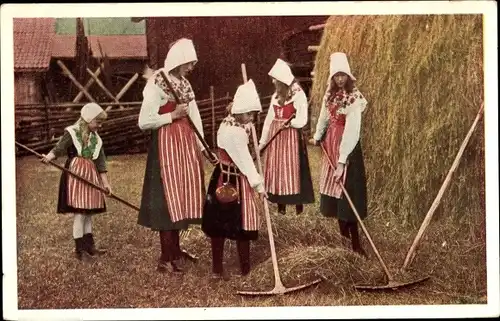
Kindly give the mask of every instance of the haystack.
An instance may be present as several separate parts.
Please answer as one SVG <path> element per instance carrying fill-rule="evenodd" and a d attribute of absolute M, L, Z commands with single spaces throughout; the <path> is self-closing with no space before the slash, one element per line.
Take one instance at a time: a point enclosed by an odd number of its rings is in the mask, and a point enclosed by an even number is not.
<path fill-rule="evenodd" d="M 357 79 L 357 86 L 367 98 L 369 105 L 364 115 L 361 140 L 363 145 L 368 178 L 369 206 L 372 212 L 376 209 L 392 218 L 396 216 L 404 222 L 420 223 L 435 197 L 483 101 L 483 78 L 482 17 L 478 15 L 416 15 L 386 16 L 331 16 L 327 22 L 316 58 L 314 71 L 315 75 L 312 91 L 312 113 L 313 127 L 319 114 L 320 102 L 326 89 L 329 70 L 329 55 L 336 51 L 343 51 L 348 55 L 352 70 Z M 457 218 L 478 217 L 482 220 L 485 215 L 484 192 L 484 126 L 480 121 L 440 205 L 435 217 L 452 216 Z"/>

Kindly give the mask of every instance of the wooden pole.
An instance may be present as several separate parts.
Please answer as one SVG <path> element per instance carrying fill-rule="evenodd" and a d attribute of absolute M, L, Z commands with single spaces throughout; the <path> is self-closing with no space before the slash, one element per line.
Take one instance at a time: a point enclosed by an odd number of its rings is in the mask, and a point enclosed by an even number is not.
<path fill-rule="evenodd" d="M 426 215 L 424 220 L 421 226 L 413 243 L 408 252 L 402 267 L 404 271 L 407 267 L 413 260 L 417 246 L 422 238 L 426 229 L 430 223 L 431 219 L 441 200 L 446 189 L 451 181 L 452 175 L 458 166 L 460 160 L 474 130 L 482 115 L 484 103 L 482 103 L 477 115 L 457 154 L 455 159 L 444 181 L 435 199 Z"/>
<path fill-rule="evenodd" d="M 215 148 L 216 144 L 216 140 L 215 121 L 215 107 L 214 98 L 215 100 L 214 93 L 214 87 L 212 86 L 210 86 L 211 107 L 212 113 L 212 138 L 213 148 Z"/>
<path fill-rule="evenodd" d="M 88 68 L 86 68 L 87 73 L 92 77 L 101 89 L 105 92 L 108 97 L 112 99 L 115 103 L 120 103 L 117 99 L 105 86 L 93 72 Z M 107 111 L 113 107 L 111 106 L 109 106 L 104 110 Z M 119 106 L 122 110 L 123 108 L 123 106 Z"/>
<path fill-rule="evenodd" d="M 243 83 L 246 83 L 248 81 L 246 67 L 244 63 L 242 63 L 241 66 L 243 81 Z"/>
<path fill-rule="evenodd" d="M 78 103 L 84 95 L 82 91 L 80 91 L 77 96 L 76 96 L 72 102 L 74 103 Z M 95 81 L 93 78 L 91 78 L 84 87 L 87 91 Z M 100 67 L 95 71 L 95 75 L 98 76 L 100 75 L 102 68 L 102 64 L 101 67 Z"/>
<path fill-rule="evenodd" d="M 82 177 L 68 169 L 53 162 L 54 161 L 49 161 L 49 164 L 71 175 L 93 187 L 99 190 L 109 197 L 114 199 L 138 211 L 140 210 L 138 207 L 119 197 L 111 193 L 102 187 Z M 24 149 L 30 152 L 40 158 L 43 158 L 43 156 L 32 149 L 26 146 L 21 144 L 16 141 L 15 144 Z"/>
<path fill-rule="evenodd" d="M 317 30 L 321 30 L 325 28 L 326 24 L 320 24 L 316 25 L 313 25 L 308 28 L 310 31 Z"/>
<path fill-rule="evenodd" d="M 84 93 L 84 94 L 90 101 L 95 103 L 96 101 L 88 92 L 78 81 L 71 72 L 65 65 L 62 61 L 58 60 L 57 59 L 57 64 L 61 67 L 65 75 L 70 78 L 70 79 L 80 90 L 80 91 Z"/>
<path fill-rule="evenodd" d="M 120 100 L 123 95 L 127 92 L 132 85 L 138 78 L 139 76 L 137 72 L 127 83 L 120 91 L 116 96 L 116 99 L 119 100 Z"/>

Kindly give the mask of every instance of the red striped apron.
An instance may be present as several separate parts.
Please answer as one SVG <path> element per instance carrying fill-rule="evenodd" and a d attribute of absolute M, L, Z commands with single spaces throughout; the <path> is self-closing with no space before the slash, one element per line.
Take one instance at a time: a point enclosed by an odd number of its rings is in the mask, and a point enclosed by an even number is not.
<path fill-rule="evenodd" d="M 81 209 L 92 209 L 103 208 L 105 204 L 104 194 L 100 190 L 69 174 L 67 181 L 68 185 L 67 202 L 70 207 Z M 92 160 L 77 156 L 72 159 L 69 166 L 69 170 L 95 184 L 102 187 L 101 179 L 94 162 Z"/>
<path fill-rule="evenodd" d="M 293 128 L 286 128 L 274 139 L 266 149 L 264 158 L 265 168 L 265 187 L 267 192 L 276 195 L 292 195 L 300 193 L 300 169 L 299 146 L 299 134 L 297 130 Z M 288 118 L 296 111 L 292 103 L 282 106 L 274 105 L 275 117 L 270 125 L 269 134 L 269 138 L 273 137 L 276 132 L 280 129 Z"/>
<path fill-rule="evenodd" d="M 257 231 L 260 227 L 260 220 L 259 216 L 260 208 L 257 203 L 259 200 L 254 189 L 250 185 L 246 176 L 239 173 L 239 185 L 241 192 L 241 205 L 242 225 L 242 229 L 248 231 Z M 217 153 L 221 164 L 228 166 L 236 166 L 230 157 L 225 150 L 219 148 Z M 222 178 L 222 172 L 218 181 L 217 187 L 222 186 L 223 181 Z"/>
<path fill-rule="evenodd" d="M 171 220 L 174 223 L 183 220 L 201 218 L 202 216 L 204 200 L 204 171 L 201 152 L 197 144 L 197 138 L 187 119 L 183 118 L 174 121 L 170 124 L 161 127 L 158 131 L 158 149 L 161 177 L 163 186 L 164 194 Z M 160 114 L 174 111 L 176 103 L 170 102 L 160 108 Z"/>
<path fill-rule="evenodd" d="M 330 120 L 324 142 L 322 143 L 325 148 L 327 155 L 323 155 L 322 164 L 322 172 L 320 180 L 320 193 L 326 195 L 337 198 L 341 198 L 342 190 L 339 183 L 334 181 L 334 172 L 326 156 L 330 159 L 334 166 L 336 166 L 338 161 L 340 145 L 345 126 L 345 115 L 336 113 L 339 107 L 335 104 L 329 104 L 328 107 Z M 347 168 L 348 164 L 345 164 L 343 174 L 341 181 L 345 184 Z"/>

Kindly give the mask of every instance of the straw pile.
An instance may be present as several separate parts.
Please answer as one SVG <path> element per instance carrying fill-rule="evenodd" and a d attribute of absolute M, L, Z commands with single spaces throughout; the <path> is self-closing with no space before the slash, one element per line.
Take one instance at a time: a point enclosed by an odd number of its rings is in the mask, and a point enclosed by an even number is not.
<path fill-rule="evenodd" d="M 319 114 L 320 102 L 326 89 L 329 67 L 329 55 L 336 51 L 344 51 L 348 56 L 352 71 L 358 80 L 357 85 L 367 98 L 369 105 L 364 115 L 362 130 L 362 140 L 367 170 L 370 206 L 398 216 L 405 222 L 419 223 L 434 199 L 483 101 L 482 20 L 481 15 L 449 15 L 389 16 L 332 16 L 327 22 L 315 63 L 315 77 L 312 91 L 313 121 Z M 479 122 L 477 127 L 437 211 L 435 217 L 443 215 L 484 217 L 484 142 L 483 123 Z"/>

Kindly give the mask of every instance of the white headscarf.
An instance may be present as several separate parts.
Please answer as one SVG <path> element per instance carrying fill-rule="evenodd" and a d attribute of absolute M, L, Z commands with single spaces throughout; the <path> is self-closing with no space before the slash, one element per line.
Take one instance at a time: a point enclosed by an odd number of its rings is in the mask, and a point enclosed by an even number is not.
<path fill-rule="evenodd" d="M 289 66 L 286 62 L 281 59 L 278 58 L 271 70 L 269 71 L 268 75 L 284 83 L 289 86 L 290 86 L 294 79 L 294 76 Z"/>
<path fill-rule="evenodd" d="M 256 87 L 252 79 L 248 81 L 248 82 L 244 84 L 239 86 L 234 96 L 231 111 L 232 114 L 241 114 L 253 111 L 261 112 L 262 108 L 259 96 L 256 90 Z"/>
<path fill-rule="evenodd" d="M 101 113 L 104 111 L 101 106 L 95 103 L 89 103 L 85 105 L 84 105 L 81 110 L 81 116 L 85 122 L 89 123 Z"/>
<path fill-rule="evenodd" d="M 194 46 L 193 42 L 189 39 L 183 38 L 173 44 L 166 56 L 164 64 L 164 71 L 168 74 L 172 70 L 177 67 L 183 64 L 191 62 L 197 62 L 198 60 Z"/>
<path fill-rule="evenodd" d="M 345 73 L 346 74 L 354 81 L 357 79 L 352 75 L 351 71 L 346 54 L 342 52 L 334 52 L 330 57 L 330 72 L 328 80 L 328 82 L 330 82 L 332 78 L 336 73 L 341 72 Z"/>

